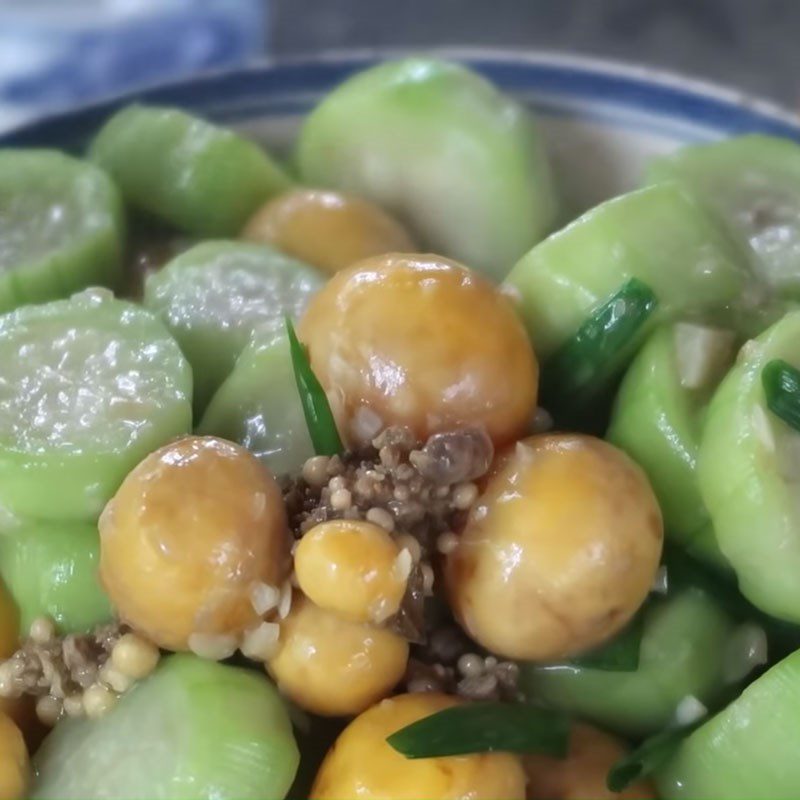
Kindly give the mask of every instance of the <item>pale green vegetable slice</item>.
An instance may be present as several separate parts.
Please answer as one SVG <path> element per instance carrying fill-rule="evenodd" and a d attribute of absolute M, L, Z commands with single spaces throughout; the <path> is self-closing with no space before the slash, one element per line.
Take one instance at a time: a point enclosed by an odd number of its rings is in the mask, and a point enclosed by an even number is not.
<path fill-rule="evenodd" d="M 540 359 L 547 360 L 579 327 L 589 315 L 633 277 L 651 288 L 659 304 L 653 319 L 662 320 L 681 317 L 723 317 L 725 308 L 741 302 L 750 280 L 735 248 L 713 220 L 676 184 L 664 184 L 629 193 L 603 203 L 532 249 L 515 266 L 505 282 L 518 299 L 520 310 Z"/>
<path fill-rule="evenodd" d="M 668 180 L 678 180 L 715 214 L 738 241 L 749 258 L 754 271 L 771 289 L 800 300 L 800 145 L 795 141 L 762 135 L 747 135 L 719 142 L 688 146 L 653 162 L 648 172 L 648 180 L 652 183 Z"/>
<path fill-rule="evenodd" d="M 231 372 L 239 355 L 255 334 L 267 336 L 285 328 L 285 315 L 298 318 L 324 279 L 316 270 L 265 245 L 226 241 L 200 243 L 170 261 L 164 268 L 148 277 L 145 284 L 144 304 L 160 316 L 177 340 L 193 368 L 196 410 L 202 411 L 214 392 Z"/>
<path fill-rule="evenodd" d="M 237 442 L 255 454 L 277 475 L 297 471 L 314 452 L 297 387 L 287 334 L 284 329 L 267 338 L 259 337 L 248 345 L 240 355 L 232 372 L 212 398 L 199 426 L 198 433 L 216 435 Z"/>
<path fill-rule="evenodd" d="M 521 686 L 528 699 L 542 701 L 552 706 L 572 712 L 622 734 L 640 736 L 655 732 L 677 719 L 682 701 L 692 698 L 711 708 L 726 691 L 725 675 L 728 646 L 736 629 L 735 623 L 718 602 L 703 590 L 691 586 L 664 600 L 655 601 L 645 612 L 638 670 L 631 672 L 611 671 L 571 665 L 521 665 Z"/>
<path fill-rule="evenodd" d="M 290 180 L 262 149 L 231 131 L 178 110 L 132 105 L 116 113 L 102 128 L 91 145 L 90 157 L 110 173 L 119 186 L 126 201 L 136 208 L 147 212 L 187 232 L 207 237 L 236 235 L 253 212 L 270 197 L 288 188 Z"/>
<path fill-rule="evenodd" d="M 0 151 L 0 311 L 8 311 L 22 304 L 43 302 L 65 296 L 90 285 L 116 286 L 120 282 L 124 231 L 122 203 L 118 191 L 108 176 L 95 166 L 55 151 L 7 149 Z"/>
<path fill-rule="evenodd" d="M 84 523 L 33 523 L 29 522 L 10 532 L 0 534 L 0 576 L 10 592 L 19 610 L 21 630 L 26 633 L 35 617 L 48 616 L 53 618 L 60 633 L 86 632 L 97 625 L 112 620 L 111 605 L 98 580 L 99 537 L 96 525 Z"/>
<path fill-rule="evenodd" d="M 117 707 L 100 720 L 70 719 L 60 722 L 37 753 L 33 763 L 35 774 L 30 800 L 130 800 L 141 797 L 150 800 L 279 800 L 285 796 L 297 770 L 299 756 L 284 701 L 263 673 L 228 666 L 189 655 L 174 655 L 163 661 L 154 674 L 122 697 Z"/>
<path fill-rule="evenodd" d="M 797 623 L 800 617 L 800 434 L 767 410 L 761 373 L 769 361 L 782 358 L 794 367 L 800 366 L 800 312 L 792 312 L 741 349 L 737 363 L 724 380 L 710 403 L 698 458 L 699 486 L 713 523 L 719 546 L 736 573 L 741 591 L 753 603 L 768 614 Z"/>
<path fill-rule="evenodd" d="M 191 371 L 174 340 L 156 317 L 139 307 L 115 299 L 105 290 L 88 290 L 69 299 L 23 308 L 0 318 L 0 505 L 16 515 L 42 519 L 95 519 L 128 472 L 148 453 L 191 428 Z"/>
<path fill-rule="evenodd" d="M 424 58 L 412 58 L 382 64 L 352 77 L 328 95 L 307 118 L 301 131 L 297 155 L 303 179 L 313 185 L 329 186 L 367 198 L 392 211 L 409 225 L 425 249 L 456 259 L 501 281 L 512 264 L 551 229 L 558 209 L 550 169 L 534 119 L 525 108 L 462 65 Z"/>
<path fill-rule="evenodd" d="M 675 755 L 657 774 L 658 795 L 666 800 L 752 800 L 757 797 L 772 800 L 796 800 L 800 783 L 800 727 L 797 723 L 800 712 L 800 650 L 774 666 L 744 690 L 741 696 L 691 734 L 682 744 Z"/>
<path fill-rule="evenodd" d="M 696 468 L 702 421 L 709 398 L 734 358 L 734 336 L 728 331 L 684 323 L 660 327 L 648 340 L 628 369 L 618 392 L 606 438 L 629 454 L 647 473 L 662 509 L 667 535 L 697 556 L 720 566 L 725 566 L 724 558 L 717 547 L 709 517 L 697 483 Z"/>

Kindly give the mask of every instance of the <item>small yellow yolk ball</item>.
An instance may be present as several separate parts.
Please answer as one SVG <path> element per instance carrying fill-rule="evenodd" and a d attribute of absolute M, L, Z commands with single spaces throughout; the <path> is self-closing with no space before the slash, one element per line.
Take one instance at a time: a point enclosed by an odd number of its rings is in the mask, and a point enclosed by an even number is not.
<path fill-rule="evenodd" d="M 278 650 L 267 664 L 267 669 L 283 693 L 303 709 L 324 716 L 344 716 L 358 713 L 389 694 L 404 674 L 408 657 L 408 644 L 405 639 L 385 629 L 348 621 L 334 613 L 320 608 L 297 592 L 288 616 L 281 624 Z"/>
<path fill-rule="evenodd" d="M 611 767 L 627 753 L 627 747 L 618 739 L 592 726 L 582 723 L 574 723 L 571 730 L 568 755 L 562 759 L 539 754 L 523 756 L 523 764 L 528 777 L 528 800 L 623 800 L 655 800 L 656 794 L 649 781 L 638 781 L 619 793 L 611 792 L 606 785 L 606 778 Z"/>
<path fill-rule="evenodd" d="M 334 520 L 319 524 L 307 532 L 300 541 L 295 552 L 295 572 L 300 588 L 310 600 L 320 607 L 334 612 L 352 621 L 381 623 L 398 611 L 405 592 L 411 556 L 404 560 L 400 548 L 384 529 L 369 522 L 354 520 Z"/>
<path fill-rule="evenodd" d="M 190 650 L 192 637 L 237 637 L 258 621 L 251 599 L 251 588 L 260 583 L 278 586 L 287 575 L 290 541 L 281 492 L 274 478 L 252 454 L 235 444 L 215 437 L 184 437 L 149 455 L 130 473 L 100 518 L 100 578 L 121 619 L 158 646 L 173 650 Z"/>
<path fill-rule="evenodd" d="M 411 252 L 416 249 L 412 239 L 401 224 L 380 208 L 362 199 L 328 190 L 300 188 L 292 190 L 273 199 L 256 211 L 243 230 L 242 237 L 250 241 L 271 244 L 286 253 L 332 274 L 365 258 L 388 252 Z"/>
<path fill-rule="evenodd" d="M 625 625 L 648 596 L 662 552 L 663 532 L 661 512 L 646 476 L 623 452 L 603 441 L 586 435 L 559 434 L 526 438 L 498 460 L 482 496 L 473 507 L 456 548 L 447 555 L 445 573 L 452 610 L 468 634 L 491 652 L 509 658 L 547 661 L 573 656 L 610 638 Z"/>
<path fill-rule="evenodd" d="M 335 275 L 312 300 L 300 324 L 300 336 L 308 346 L 312 368 L 326 390 L 345 437 L 353 444 L 364 444 L 387 425 L 408 426 L 421 440 L 437 432 L 468 426 L 484 428 L 496 445 L 511 442 L 524 433 L 536 407 L 538 366 L 527 335 L 508 298 L 484 278 L 457 263 L 436 255 L 402 255 L 394 253 L 365 260 Z"/>
<path fill-rule="evenodd" d="M 16 651 L 19 641 L 19 611 L 10 593 L 4 583 L 0 579 L 0 660 L 8 658 Z"/>
<path fill-rule="evenodd" d="M 525 775 L 518 757 L 504 753 L 480 753 L 461 756 L 417 759 L 411 760 L 394 750 L 386 741 L 387 737 L 413 722 L 460 703 L 456 698 L 435 693 L 403 694 L 386 700 L 363 713 L 347 726 L 326 756 L 316 777 L 311 793 L 312 800 L 339 800 L 357 797 L 361 800 L 451 800 L 466 798 L 473 800 L 522 800 L 525 796 Z"/>
<path fill-rule="evenodd" d="M 22 800 L 26 793 L 30 777 L 30 770 L 28 752 L 22 734 L 16 724 L 6 714 L 0 713 L 0 799 L 5 800 Z"/>

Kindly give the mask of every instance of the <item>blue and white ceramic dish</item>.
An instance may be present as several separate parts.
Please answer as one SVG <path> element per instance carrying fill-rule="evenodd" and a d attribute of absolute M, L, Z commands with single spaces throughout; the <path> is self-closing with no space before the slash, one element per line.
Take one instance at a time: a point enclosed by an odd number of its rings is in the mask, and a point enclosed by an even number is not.
<path fill-rule="evenodd" d="M 800 117 L 776 105 L 707 83 L 644 68 L 553 53 L 527 53 L 472 49 L 442 49 L 435 54 L 463 61 L 533 106 L 541 119 L 569 206 L 574 212 L 636 185 L 644 163 L 651 157 L 689 141 L 709 140 L 747 132 L 760 132 L 800 139 Z M 78 150 L 115 108 L 136 101 L 180 107 L 239 128 L 285 153 L 302 116 L 329 90 L 348 76 L 397 52 L 373 51 L 323 55 L 209 74 L 164 85 L 53 116 L 0 136 L 0 145 L 47 146 Z"/>

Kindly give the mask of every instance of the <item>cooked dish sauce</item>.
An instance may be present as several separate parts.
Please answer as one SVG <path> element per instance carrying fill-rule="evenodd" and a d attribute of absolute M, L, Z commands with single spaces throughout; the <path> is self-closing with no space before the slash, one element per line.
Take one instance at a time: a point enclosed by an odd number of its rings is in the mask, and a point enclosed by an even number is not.
<path fill-rule="evenodd" d="M 0 799 L 547 800 L 793 798 L 800 796 L 800 238 L 800 144 L 758 135 L 688 147 L 655 160 L 635 190 L 568 220 L 536 121 L 526 108 L 459 64 L 412 58 L 383 64 L 345 80 L 304 119 L 290 161 L 280 163 L 255 142 L 177 109 L 130 105 L 106 120 L 82 157 L 40 150 L 0 150 Z"/>

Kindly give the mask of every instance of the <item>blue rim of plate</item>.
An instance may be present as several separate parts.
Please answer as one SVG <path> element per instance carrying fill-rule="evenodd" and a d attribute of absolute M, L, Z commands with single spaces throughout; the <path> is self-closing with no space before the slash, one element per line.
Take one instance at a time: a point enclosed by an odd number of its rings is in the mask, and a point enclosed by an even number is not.
<path fill-rule="evenodd" d="M 605 60 L 554 53 L 472 48 L 440 48 L 423 53 L 465 62 L 505 90 L 521 95 L 549 114 L 594 117 L 608 123 L 631 114 L 635 124 L 657 133 L 682 128 L 682 138 L 694 139 L 755 132 L 800 139 L 800 116 L 780 106 L 725 87 L 663 71 Z M 77 151 L 112 112 L 131 102 L 180 107 L 228 124 L 262 118 L 299 114 L 308 110 L 315 100 L 354 73 L 387 58 L 410 54 L 407 50 L 378 49 L 328 53 L 257 64 L 243 68 L 213 72 L 137 90 L 28 123 L 0 135 L 0 145 L 54 147 Z"/>

